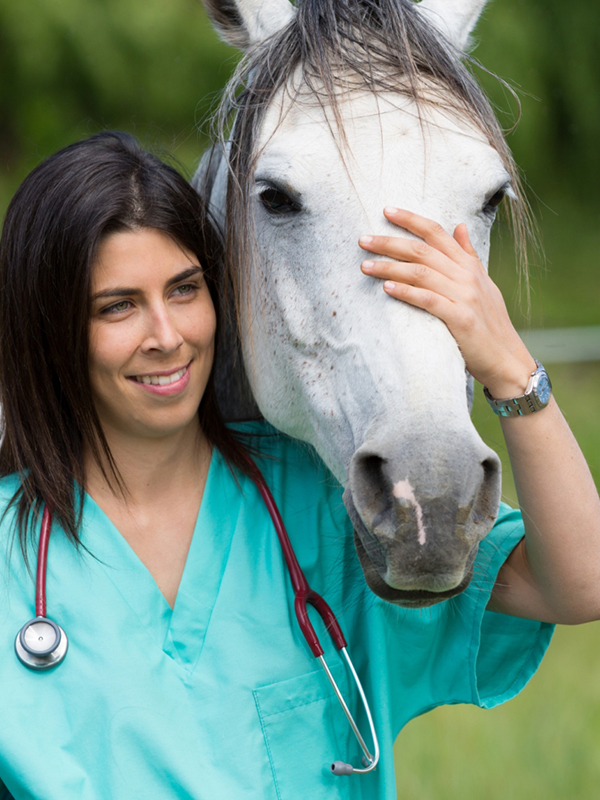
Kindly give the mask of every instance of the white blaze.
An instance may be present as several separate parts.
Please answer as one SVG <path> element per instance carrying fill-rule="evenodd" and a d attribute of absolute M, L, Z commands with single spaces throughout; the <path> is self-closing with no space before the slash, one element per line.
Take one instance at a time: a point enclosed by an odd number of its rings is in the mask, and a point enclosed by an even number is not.
<path fill-rule="evenodd" d="M 418 532 L 418 541 L 420 545 L 426 544 L 426 531 L 423 522 L 423 514 L 422 509 L 415 496 L 413 488 L 407 478 L 406 480 L 396 482 L 393 487 L 393 494 L 396 498 L 406 500 L 413 505 L 415 509 Z"/>

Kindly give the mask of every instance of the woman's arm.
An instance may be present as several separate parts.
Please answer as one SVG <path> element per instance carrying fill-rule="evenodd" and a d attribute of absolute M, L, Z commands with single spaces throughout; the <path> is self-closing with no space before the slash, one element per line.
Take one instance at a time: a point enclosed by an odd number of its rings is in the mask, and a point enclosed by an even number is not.
<path fill-rule="evenodd" d="M 550 622 L 573 624 L 600 619 L 600 499 L 583 455 L 553 398 L 546 408 L 526 416 L 500 419 L 511 462 L 526 534 L 501 568 L 489 605 L 495 611 Z M 536 364 L 510 321 L 501 293 L 486 272 L 471 244 L 464 224 L 457 226 L 453 238 L 438 224 L 406 211 L 388 208 L 384 212 L 388 220 L 418 236 L 419 240 L 381 236 L 360 238 L 360 247 L 395 260 L 364 261 L 362 268 L 364 273 L 385 280 L 383 288 L 389 295 L 430 312 L 444 321 L 457 341 L 470 373 L 498 400 L 522 396 Z"/>

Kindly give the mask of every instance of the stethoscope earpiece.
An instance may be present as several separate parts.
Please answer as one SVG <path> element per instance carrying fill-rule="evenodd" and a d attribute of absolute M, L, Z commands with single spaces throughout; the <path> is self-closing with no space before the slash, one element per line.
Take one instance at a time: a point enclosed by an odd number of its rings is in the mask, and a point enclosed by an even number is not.
<path fill-rule="evenodd" d="M 331 764 L 329 768 L 329 772 L 337 776 L 345 776 L 350 775 L 355 771 L 352 765 L 348 763 L 340 761 L 336 761 Z"/>
<path fill-rule="evenodd" d="M 20 630 L 15 639 L 15 652 L 20 661 L 29 668 L 36 670 L 44 670 L 56 666 L 61 663 L 65 656 L 68 648 L 68 640 L 66 634 L 56 623 L 44 616 L 38 616 L 28 621 Z"/>

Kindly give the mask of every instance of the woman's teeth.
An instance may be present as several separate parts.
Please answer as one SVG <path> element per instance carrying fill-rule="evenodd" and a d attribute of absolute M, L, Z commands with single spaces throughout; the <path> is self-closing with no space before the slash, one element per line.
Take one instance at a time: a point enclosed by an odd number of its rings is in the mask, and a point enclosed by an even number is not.
<path fill-rule="evenodd" d="M 187 370 L 187 366 L 170 375 L 145 375 L 135 376 L 134 380 L 145 384 L 160 385 L 169 385 L 181 379 Z"/>

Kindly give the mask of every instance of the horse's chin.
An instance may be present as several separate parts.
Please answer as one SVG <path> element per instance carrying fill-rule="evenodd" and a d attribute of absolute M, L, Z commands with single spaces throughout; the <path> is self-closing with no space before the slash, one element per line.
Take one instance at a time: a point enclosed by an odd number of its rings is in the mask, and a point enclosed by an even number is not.
<path fill-rule="evenodd" d="M 401 590 L 390 586 L 384 581 L 366 552 L 359 534 L 354 529 L 354 539 L 356 549 L 366 582 L 372 592 L 382 599 L 389 603 L 406 608 L 424 608 L 432 606 L 457 595 L 464 591 L 469 584 L 473 573 L 473 566 L 471 562 L 462 581 L 455 587 L 449 590 L 437 592 L 424 590 Z"/>
<path fill-rule="evenodd" d="M 400 589 L 390 586 L 381 575 L 381 570 L 386 567 L 382 562 L 379 569 L 367 551 L 364 542 L 374 541 L 375 537 L 366 528 L 354 504 L 351 492 L 347 489 L 344 495 L 344 500 L 348 514 L 353 524 L 355 548 L 368 586 L 373 593 L 388 603 L 407 608 L 424 608 L 429 607 L 451 598 L 463 592 L 468 586 L 472 578 L 474 561 L 478 548 L 474 547 L 469 555 L 462 579 L 458 585 L 446 590 L 436 591 L 421 589 Z"/>

